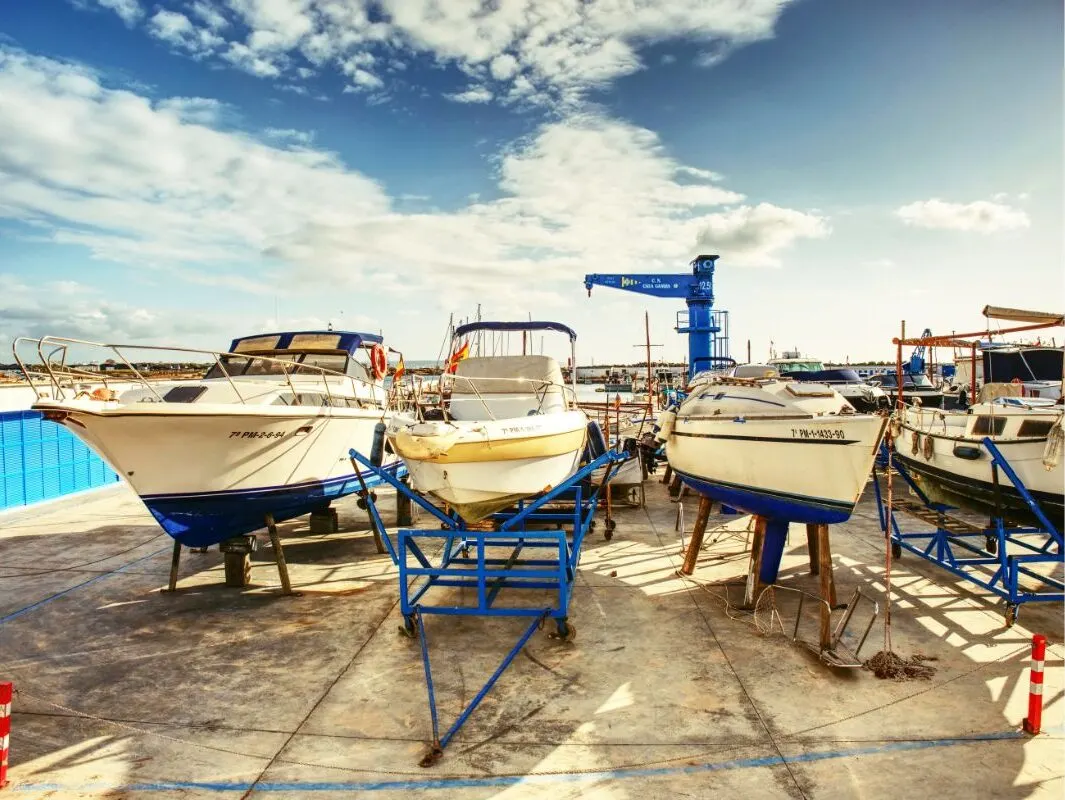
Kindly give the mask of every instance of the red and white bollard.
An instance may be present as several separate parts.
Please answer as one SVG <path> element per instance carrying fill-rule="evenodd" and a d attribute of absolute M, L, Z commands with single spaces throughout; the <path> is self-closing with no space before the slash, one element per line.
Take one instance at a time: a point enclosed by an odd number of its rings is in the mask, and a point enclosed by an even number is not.
<path fill-rule="evenodd" d="M 1028 714 L 1023 723 L 1023 728 L 1026 733 L 1033 735 L 1039 734 L 1041 729 L 1041 718 L 1043 703 L 1043 690 L 1046 637 L 1040 633 L 1033 636 L 1031 670 Z"/>
<path fill-rule="evenodd" d="M 0 790 L 8 785 L 7 777 L 9 744 L 11 706 L 13 694 L 13 684 L 9 682 L 0 682 Z"/>

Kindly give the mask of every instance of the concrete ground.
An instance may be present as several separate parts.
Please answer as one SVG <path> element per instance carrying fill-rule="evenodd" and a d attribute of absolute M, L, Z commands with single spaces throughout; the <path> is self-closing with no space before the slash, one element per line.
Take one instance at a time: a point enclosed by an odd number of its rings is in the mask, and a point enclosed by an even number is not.
<path fill-rule="evenodd" d="M 601 525 L 587 540 L 570 610 L 578 635 L 569 643 L 538 631 L 434 767 L 418 767 L 431 732 L 418 643 L 399 635 L 397 569 L 375 549 L 364 514 L 350 498 L 338 503 L 343 534 L 310 535 L 305 519 L 282 525 L 286 555 L 299 597 L 281 597 L 268 546 L 257 553 L 250 591 L 225 588 L 220 553 L 183 553 L 179 593 L 159 593 L 167 580 L 171 545 L 135 497 L 121 486 L 0 518 L 0 679 L 15 682 L 9 794 L 21 797 L 290 797 L 605 798 L 754 797 L 758 798 L 1061 797 L 1064 789 L 1062 605 L 1026 606 L 1016 627 L 1004 628 L 1001 606 L 985 593 L 910 555 L 892 565 L 892 641 L 895 652 L 935 657 L 932 680 L 884 681 L 863 670 L 831 670 L 778 629 L 794 625 L 798 593 L 780 589 L 764 597 L 758 614 L 737 610 L 743 590 L 724 586 L 744 577 L 747 518 L 714 516 L 695 576 L 678 577 L 681 554 L 675 506 L 660 484 L 648 482 L 648 508 L 620 510 L 614 540 L 604 541 Z M 432 617 L 428 623 L 441 722 L 446 728 L 487 678 L 527 624 L 519 620 Z M 838 597 L 846 601 L 855 587 L 884 603 L 884 546 L 868 496 L 852 520 L 831 531 Z M 1031 632 L 1048 635 L 1043 735 L 1032 739 L 1018 733 L 1027 705 Z M 783 561 L 780 585 L 815 593 L 803 532 L 795 530 Z M 884 646 L 883 615 L 875 624 L 861 655 L 869 657 Z M 816 636 L 815 604 L 807 603 L 799 635 Z M 869 614 L 857 610 L 850 631 L 859 633 Z M 685 518 L 690 531 L 696 501 L 685 500 Z"/>

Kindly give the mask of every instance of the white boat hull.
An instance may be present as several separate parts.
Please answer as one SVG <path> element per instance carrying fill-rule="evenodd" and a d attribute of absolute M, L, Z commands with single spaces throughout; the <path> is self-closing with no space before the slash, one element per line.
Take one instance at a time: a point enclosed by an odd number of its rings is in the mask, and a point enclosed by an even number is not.
<path fill-rule="evenodd" d="M 347 450 L 370 451 L 375 424 L 381 420 L 381 411 L 321 407 L 245 406 L 206 404 L 142 403 L 127 405 L 89 400 L 38 402 L 35 408 L 73 431 L 130 484 L 168 533 L 188 546 L 205 546 L 263 527 L 266 512 L 281 520 L 327 506 L 331 499 L 355 491 L 360 487 Z"/>
<path fill-rule="evenodd" d="M 666 449 L 670 467 L 699 492 L 746 512 L 776 519 L 819 524 L 834 524 L 848 519 L 865 486 L 886 422 L 884 417 L 851 415 L 785 419 L 731 418 L 725 417 L 694 419 L 679 413 Z"/>
<path fill-rule="evenodd" d="M 475 522 L 524 498 L 540 494 L 562 483 L 576 471 L 586 441 L 587 418 L 581 411 L 570 411 L 506 420 L 419 423 L 395 421 L 389 431 L 389 439 L 393 448 L 403 460 L 417 490 L 432 495 L 453 508 L 468 522 Z"/>
<path fill-rule="evenodd" d="M 1039 523 L 1005 473 L 999 472 L 997 498 L 990 452 L 982 445 L 984 435 L 971 435 L 964 430 L 971 426 L 974 415 L 957 412 L 946 416 L 946 420 L 967 423 L 961 430 L 946 424 L 941 416 L 910 410 L 903 417 L 894 453 L 930 500 L 982 512 L 1001 512 L 1009 519 L 1031 524 Z M 1065 469 L 1060 458 L 1049 469 L 1044 462 L 1048 438 L 1001 437 L 991 436 L 992 440 L 1019 479 L 1060 532 L 1065 520 L 1063 492 Z M 1049 415 L 1037 413 L 1032 416 L 1050 419 Z M 978 415 L 981 408 L 987 409 L 987 405 L 974 407 Z M 998 411 L 1002 416 L 1013 416 L 1007 411 Z"/>

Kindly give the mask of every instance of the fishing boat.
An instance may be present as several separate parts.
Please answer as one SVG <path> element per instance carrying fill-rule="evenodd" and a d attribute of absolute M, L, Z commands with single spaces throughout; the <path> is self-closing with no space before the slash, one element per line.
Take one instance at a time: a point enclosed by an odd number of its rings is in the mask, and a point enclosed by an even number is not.
<path fill-rule="evenodd" d="M 447 398 L 440 407 L 421 407 L 393 418 L 386 433 L 390 445 L 405 463 L 415 488 L 451 506 L 466 522 L 477 522 L 523 498 L 535 496 L 560 484 L 575 472 L 586 442 L 589 419 L 577 405 L 575 384 L 565 385 L 559 363 L 549 355 L 513 355 L 469 356 L 470 337 L 480 332 L 493 333 L 555 331 L 570 337 L 571 363 L 575 364 L 575 332 L 559 322 L 498 322 L 480 321 L 456 327 L 442 390 Z"/>
<path fill-rule="evenodd" d="M 895 455 L 930 500 L 989 514 L 1021 524 L 1041 525 L 1011 480 L 1001 472 L 995 477 L 991 455 L 982 444 L 986 437 L 993 442 L 1043 512 L 1059 531 L 1063 530 L 1063 487 L 1065 483 L 1061 461 L 1063 412 L 1062 404 L 1046 398 L 1000 397 L 991 402 L 976 403 L 967 411 L 937 411 L 908 407 L 899 415 L 900 434 L 895 440 Z"/>
<path fill-rule="evenodd" d="M 990 381 L 980 386 L 977 402 L 966 410 L 947 411 L 908 406 L 896 414 L 895 455 L 931 501 L 986 513 L 1005 521 L 1033 525 L 1043 525 L 1004 469 L 998 469 L 985 440 L 989 440 L 1052 525 L 1063 530 L 1063 469 L 1061 463 L 1063 443 L 1063 358 L 1061 348 L 991 343 L 991 336 L 1065 326 L 1065 315 L 986 305 L 982 313 L 987 319 L 1021 323 L 1013 327 L 952 336 L 938 340 L 933 337 L 897 342 L 900 354 L 903 344 L 947 346 L 970 353 L 967 389 L 974 395 L 978 386 L 977 353 L 982 351 L 983 378 Z"/>
<path fill-rule="evenodd" d="M 773 520 L 819 524 L 846 522 L 863 490 L 888 419 L 884 416 L 855 413 L 849 402 L 830 386 L 771 377 L 746 379 L 712 376 L 694 382 L 687 397 L 676 410 L 660 415 L 658 437 L 666 442 L 667 462 L 682 481 L 700 493 L 729 506 Z"/>
<path fill-rule="evenodd" d="M 228 353 L 139 345 L 110 345 L 56 337 L 15 340 L 15 355 L 21 368 L 34 384 L 37 399 L 31 408 L 74 432 L 128 482 L 166 532 L 183 545 L 203 548 L 263 527 L 266 513 L 279 521 L 328 507 L 331 500 L 359 490 L 360 483 L 347 454 L 351 447 L 370 449 L 376 424 L 388 419 L 383 379 L 387 370 L 387 353 L 378 334 L 328 330 L 273 333 L 234 339 Z M 201 379 L 175 381 L 147 381 L 127 354 L 131 351 L 173 352 L 214 361 Z M 129 388 L 114 388 L 96 376 L 65 369 L 67 350 L 84 351 L 89 348 L 105 349 L 135 381 Z M 18 353 L 29 343 L 35 345 L 40 364 L 28 369 Z"/>

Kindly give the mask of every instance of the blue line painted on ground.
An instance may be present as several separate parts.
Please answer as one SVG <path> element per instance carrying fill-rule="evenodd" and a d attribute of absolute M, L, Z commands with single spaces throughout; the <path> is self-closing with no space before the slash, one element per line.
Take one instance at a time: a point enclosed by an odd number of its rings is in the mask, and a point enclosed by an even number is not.
<path fill-rule="evenodd" d="M 155 551 L 111 571 L 101 574 L 69 588 L 45 598 L 0 618 L 0 625 L 13 620 L 30 612 L 56 599 L 89 585 L 119 573 L 135 565 L 172 549 L 168 546 Z"/>
<path fill-rule="evenodd" d="M 262 793 L 446 790 L 504 787 L 520 784 L 540 784 L 664 777 L 722 771 L 808 763 L 838 759 L 947 747 L 984 742 L 1025 739 L 1027 735 L 1018 731 L 1007 731 L 967 737 L 893 742 L 873 746 L 807 753 L 782 758 L 777 755 L 671 767 L 614 769 L 591 772 L 444 778 L 435 779 L 325 782 L 203 782 L 189 781 L 118 784 L 99 782 L 80 784 L 41 783 L 15 785 L 15 791 L 53 791 L 66 792 L 107 791 L 136 792 L 194 790 L 213 792 L 246 792 L 251 789 Z"/>

